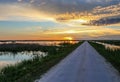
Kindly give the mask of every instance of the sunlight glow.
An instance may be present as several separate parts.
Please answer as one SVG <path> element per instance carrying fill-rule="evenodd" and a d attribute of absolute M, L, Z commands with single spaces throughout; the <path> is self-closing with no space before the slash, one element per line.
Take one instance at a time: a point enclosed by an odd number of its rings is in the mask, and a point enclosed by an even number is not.
<path fill-rule="evenodd" d="M 73 38 L 71 37 L 64 37 L 64 40 L 73 40 Z"/>
<path fill-rule="evenodd" d="M 69 30 L 67 31 L 64 32 L 70 34 L 72 33 L 76 33 L 76 31 L 74 30 Z"/>
<path fill-rule="evenodd" d="M 72 22 L 83 23 L 87 23 L 89 21 L 87 20 L 82 19 L 78 19 L 76 20 L 72 20 Z"/>

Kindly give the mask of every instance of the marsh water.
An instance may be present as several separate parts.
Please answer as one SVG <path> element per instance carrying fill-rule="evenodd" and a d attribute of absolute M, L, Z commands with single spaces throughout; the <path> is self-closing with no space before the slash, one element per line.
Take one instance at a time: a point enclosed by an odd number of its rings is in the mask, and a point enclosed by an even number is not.
<path fill-rule="evenodd" d="M 29 51 L 25 51 L 23 52 L 15 52 L 17 53 L 9 52 L 0 52 L 0 69 L 1 69 L 6 66 L 9 65 L 13 65 L 24 60 L 26 60 L 34 58 L 36 56 L 45 56 L 49 53 L 45 52 L 47 53 L 39 51 L 31 51 L 27 52 Z M 17 44 L 15 43 L 24 44 L 31 44 L 46 45 L 50 45 L 48 46 L 54 45 L 59 46 L 59 44 L 65 42 L 65 41 L 0 41 L 0 44 L 11 44 L 12 43 Z M 71 43 L 76 43 L 80 41 L 66 41 Z"/>
<path fill-rule="evenodd" d="M 109 44 L 101 42 L 96 42 L 94 43 L 100 44 L 104 46 L 105 46 L 106 49 L 114 51 L 116 50 L 120 50 L 120 46 L 112 44 Z"/>
<path fill-rule="evenodd" d="M 47 55 L 47 53 L 39 51 L 31 51 L 27 52 L 29 51 L 25 51 L 23 52 L 19 52 L 15 53 L 11 52 L 0 52 L 0 69 L 1 69 L 6 66 L 9 65 L 13 65 L 22 61 L 25 60 L 31 59 L 35 57 L 36 56 L 43 57 Z"/>
<path fill-rule="evenodd" d="M 65 40 L 67 41 L 62 40 L 64 41 L 0 41 L 0 44 L 8 44 L 13 43 L 26 44 L 33 44 L 46 45 L 60 45 L 58 44 L 63 43 L 67 42 L 72 44 L 80 42 L 78 41 L 73 41 Z"/>

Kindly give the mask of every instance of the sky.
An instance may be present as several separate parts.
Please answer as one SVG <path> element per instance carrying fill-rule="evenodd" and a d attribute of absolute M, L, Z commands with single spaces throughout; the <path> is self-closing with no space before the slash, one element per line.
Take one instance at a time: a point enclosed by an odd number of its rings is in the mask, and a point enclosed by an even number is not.
<path fill-rule="evenodd" d="M 93 39 L 98 40 L 120 40 L 120 0 L 0 0 L 0 40 L 89 40 Z"/>

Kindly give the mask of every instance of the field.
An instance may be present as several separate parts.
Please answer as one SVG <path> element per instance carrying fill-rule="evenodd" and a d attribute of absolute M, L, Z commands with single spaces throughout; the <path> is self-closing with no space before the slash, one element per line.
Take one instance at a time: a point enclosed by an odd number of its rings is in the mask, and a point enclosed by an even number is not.
<path fill-rule="evenodd" d="M 61 43 L 60 46 L 43 46 L 35 44 L 8 44 L 10 45 L 6 44 L 3 44 L 3 46 L 1 46 L 0 51 L 10 51 L 14 52 L 27 51 L 39 51 L 39 50 L 41 51 L 48 52 L 48 55 L 44 57 L 41 57 L 37 56 L 32 59 L 22 61 L 22 62 L 16 64 L 11 66 L 11 65 L 6 67 L 1 70 L 0 75 L 0 82 L 32 82 L 36 79 L 38 78 L 43 74 L 49 69 L 53 66 L 55 65 L 62 59 L 70 53 L 78 46 L 83 42 L 79 42 L 81 43 L 72 44 L 68 43 Z"/>

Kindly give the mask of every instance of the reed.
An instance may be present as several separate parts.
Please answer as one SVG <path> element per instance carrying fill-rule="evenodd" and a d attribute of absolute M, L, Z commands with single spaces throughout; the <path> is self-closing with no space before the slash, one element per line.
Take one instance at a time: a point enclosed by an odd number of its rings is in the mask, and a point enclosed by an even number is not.
<path fill-rule="evenodd" d="M 95 43 L 89 42 L 99 53 L 107 59 L 107 61 L 109 61 L 120 73 L 120 50 L 116 50 L 114 51 L 105 49 L 105 47 L 103 45 Z"/>

